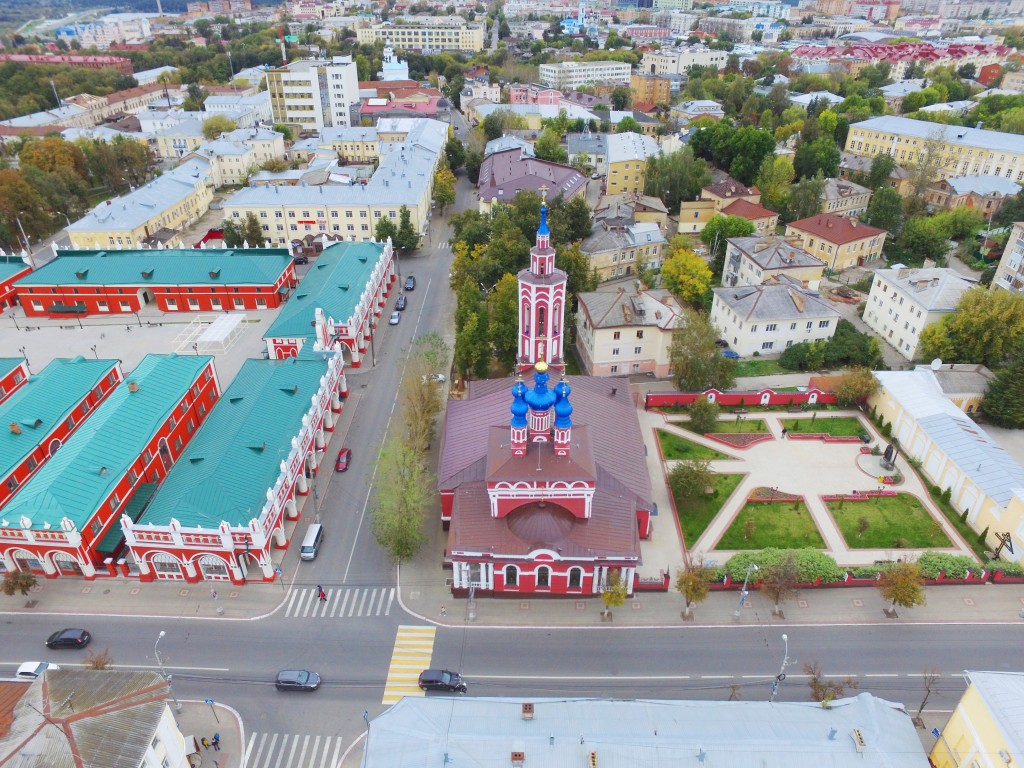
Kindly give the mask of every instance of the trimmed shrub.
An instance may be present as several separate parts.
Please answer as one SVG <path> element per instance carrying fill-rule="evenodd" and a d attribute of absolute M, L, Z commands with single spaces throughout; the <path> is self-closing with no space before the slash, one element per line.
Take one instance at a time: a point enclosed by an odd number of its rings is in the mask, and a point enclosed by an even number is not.
<path fill-rule="evenodd" d="M 1014 562 L 998 561 L 994 561 L 989 564 L 992 570 L 1002 572 L 1004 576 L 1013 577 L 1017 577 L 1024 576 L 1024 565 Z"/>
<path fill-rule="evenodd" d="M 923 577 L 930 579 L 936 579 L 941 571 L 949 578 L 966 578 L 968 571 L 977 572 L 981 570 L 979 563 L 973 558 L 967 556 L 929 551 L 921 554 L 917 561 Z"/>
<path fill-rule="evenodd" d="M 798 568 L 800 582 L 812 582 L 820 578 L 823 583 L 844 581 L 846 571 L 838 566 L 834 559 L 818 550 L 808 549 L 787 550 L 774 548 L 767 548 L 759 551 L 739 553 L 731 558 L 723 569 L 735 582 L 743 582 L 749 563 L 755 563 L 762 569 L 782 563 L 789 552 L 793 552 Z M 751 579 L 756 581 L 756 574 L 752 574 Z"/>

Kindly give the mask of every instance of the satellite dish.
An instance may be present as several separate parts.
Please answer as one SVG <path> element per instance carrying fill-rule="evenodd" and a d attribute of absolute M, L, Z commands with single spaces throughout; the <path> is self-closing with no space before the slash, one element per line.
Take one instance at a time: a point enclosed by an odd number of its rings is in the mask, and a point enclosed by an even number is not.
<path fill-rule="evenodd" d="M 941 368 L 942 364 L 942 360 L 940 358 L 936 358 L 931 361 L 930 366 L 931 370 L 937 371 Z"/>

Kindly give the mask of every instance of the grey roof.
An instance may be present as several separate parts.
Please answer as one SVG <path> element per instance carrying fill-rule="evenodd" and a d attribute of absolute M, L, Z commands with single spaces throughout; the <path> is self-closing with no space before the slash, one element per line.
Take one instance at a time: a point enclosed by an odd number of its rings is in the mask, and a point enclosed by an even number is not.
<path fill-rule="evenodd" d="M 816 293 L 801 290 L 793 286 L 768 284 L 752 286 L 720 287 L 713 289 L 714 293 L 740 317 L 748 321 L 784 321 L 811 318 L 839 318 L 839 313 Z"/>
<path fill-rule="evenodd" d="M 473 104 L 473 109 L 483 118 L 499 110 L 505 110 L 520 115 L 538 115 L 542 118 L 558 118 L 560 111 L 565 111 L 569 119 L 573 120 L 580 118 L 585 120 L 596 119 L 596 114 L 575 104 L 569 103 L 555 105 L 539 104 L 502 104 L 484 101 Z"/>
<path fill-rule="evenodd" d="M 1011 196 L 1018 194 L 1022 189 L 1021 185 L 1009 179 L 1000 177 L 976 175 L 966 175 L 968 176 L 950 177 L 943 180 L 958 194 L 972 193 L 984 196 L 990 194 L 994 195 Z"/>
<path fill-rule="evenodd" d="M 584 152 L 592 156 L 606 154 L 608 144 L 607 140 L 609 134 L 595 133 L 570 133 L 566 135 L 567 142 L 568 154 L 572 155 L 576 155 Z"/>
<path fill-rule="evenodd" d="M 378 139 L 378 133 L 376 127 L 368 127 L 357 126 L 353 127 L 326 127 L 320 130 L 320 138 L 317 144 L 321 146 L 328 145 L 338 142 L 372 141 L 376 142 Z"/>
<path fill-rule="evenodd" d="M 607 160 L 609 164 L 631 160 L 645 160 L 649 157 L 660 153 L 660 148 L 656 140 L 650 137 L 631 132 L 607 135 Z"/>
<path fill-rule="evenodd" d="M 1012 755 L 1019 758 L 1024 752 L 1024 674 L 1011 672 L 967 671 L 967 677 L 983 701 L 996 724 Z"/>
<path fill-rule="evenodd" d="M 842 103 L 845 99 L 827 91 L 816 91 L 811 93 L 801 94 L 791 94 L 789 100 L 791 103 L 802 106 L 808 106 L 815 101 L 824 101 L 830 105 Z"/>
<path fill-rule="evenodd" d="M 922 77 L 889 84 L 881 87 L 879 90 L 882 95 L 889 98 L 902 97 L 921 90 L 925 87 L 925 81 Z"/>
<path fill-rule="evenodd" d="M 848 152 L 842 151 L 840 161 L 840 168 L 869 174 L 873 158 Z M 903 167 L 896 165 L 889 177 L 901 179 L 909 177 L 909 172 Z"/>
<path fill-rule="evenodd" d="M 875 372 L 875 376 L 886 390 L 960 469 L 991 498 L 1005 509 L 1016 494 L 1024 498 L 1024 468 L 944 395 L 939 383 L 930 369 L 916 369 L 912 371 L 893 371 Z"/>
<path fill-rule="evenodd" d="M 828 178 L 824 180 L 823 200 L 834 200 L 864 194 L 870 194 L 871 190 L 867 188 L 850 181 L 834 178 Z"/>
<path fill-rule="evenodd" d="M 934 371 L 934 375 L 941 390 L 948 396 L 969 394 L 973 395 L 984 394 L 988 389 L 994 375 L 986 366 L 979 364 L 944 364 L 939 369 Z M 930 370 L 930 366 L 917 366 L 917 368 L 924 368 Z"/>
<path fill-rule="evenodd" d="M 633 247 L 640 247 L 652 244 L 664 244 L 666 241 L 657 224 L 652 222 L 641 222 L 629 225 L 621 229 L 611 229 L 603 227 L 598 227 L 596 232 L 584 240 L 580 245 L 581 252 L 587 255 Z"/>
<path fill-rule="evenodd" d="M 366 743 L 362 768 L 414 768 L 445 765 L 496 768 L 509 765 L 510 752 L 525 752 L 527 762 L 547 766 L 583 766 L 595 755 L 599 768 L 674 768 L 691 765 L 701 768 L 893 768 L 927 768 L 928 760 L 910 717 L 899 705 L 862 692 L 857 697 L 833 700 L 827 708 L 815 702 L 546 699 L 530 698 L 535 707 L 532 720 L 522 717 L 522 699 L 469 697 L 406 697 L 373 720 Z M 854 731 L 858 731 L 864 746 L 854 741 Z"/>
<path fill-rule="evenodd" d="M 662 289 L 650 289 L 636 293 L 624 291 L 598 291 L 581 293 L 577 296 L 580 310 L 586 314 L 594 328 L 636 327 L 655 326 L 667 330 L 675 327 L 679 314 L 679 305 L 669 291 Z"/>
<path fill-rule="evenodd" d="M 879 131 L 922 139 L 936 138 L 947 143 L 989 150 L 995 147 L 1006 151 L 1019 153 L 1024 152 L 1024 136 L 1010 133 L 958 126 L 949 126 L 939 123 L 915 120 L 910 118 L 894 116 L 880 116 L 854 124 L 850 127 L 868 131 Z"/>
<path fill-rule="evenodd" d="M 481 166 L 477 187 L 479 199 L 489 201 L 496 199 L 500 202 L 511 202 L 520 191 L 538 191 L 541 186 L 548 186 L 551 198 L 562 196 L 568 200 L 585 189 L 586 177 L 574 168 L 523 154 L 523 150 L 514 148 L 493 154 L 485 158 Z"/>
<path fill-rule="evenodd" d="M 789 242 L 783 237 L 776 236 L 760 237 L 746 237 L 728 238 L 728 243 L 740 250 L 746 257 L 765 270 L 813 267 L 825 267 L 824 262 L 808 253 L 802 248 Z"/>
<path fill-rule="evenodd" d="M 492 154 L 510 149 L 521 149 L 524 154 L 531 157 L 535 156 L 532 143 L 516 135 L 504 134 L 502 136 L 487 142 L 484 152 L 484 158 Z"/>
<path fill-rule="evenodd" d="M 890 286 L 929 311 L 953 311 L 964 293 L 977 286 L 977 281 L 966 277 L 951 268 L 908 269 L 892 268 L 876 270 L 874 274 Z"/>

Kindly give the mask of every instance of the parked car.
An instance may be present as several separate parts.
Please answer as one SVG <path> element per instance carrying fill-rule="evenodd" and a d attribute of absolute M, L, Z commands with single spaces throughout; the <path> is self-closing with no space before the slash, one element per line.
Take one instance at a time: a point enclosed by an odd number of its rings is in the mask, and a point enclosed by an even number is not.
<path fill-rule="evenodd" d="M 445 383 L 447 380 L 444 374 L 436 373 L 438 374 L 424 375 L 422 378 L 422 383 L 427 383 L 429 379 L 429 381 L 433 383 Z"/>
<path fill-rule="evenodd" d="M 416 278 L 410 275 L 406 279 L 404 285 L 404 290 L 411 291 L 415 289 L 416 285 Z"/>
<path fill-rule="evenodd" d="M 66 628 L 53 633 L 45 642 L 47 647 L 52 649 L 69 648 L 83 648 L 88 645 L 91 640 L 91 635 L 87 630 L 78 628 Z"/>
<path fill-rule="evenodd" d="M 722 339 L 717 339 L 715 342 L 716 345 L 724 349 L 728 349 L 730 346 L 726 340 Z"/>
<path fill-rule="evenodd" d="M 293 263 L 297 265 L 305 265 L 309 263 L 308 257 L 304 255 L 297 255 L 293 257 Z"/>
<path fill-rule="evenodd" d="M 593 173 L 592 173 L 590 177 L 592 180 L 596 180 L 600 178 L 602 174 L 595 172 Z"/>
<path fill-rule="evenodd" d="M 723 357 L 725 357 L 729 359 L 736 360 L 740 359 L 740 355 L 734 351 L 730 349 L 723 349 L 722 352 Z"/>
<path fill-rule="evenodd" d="M 313 691 L 318 689 L 321 683 L 321 679 L 318 673 L 306 670 L 283 670 L 278 673 L 276 681 L 276 688 L 280 691 L 298 690 L 305 691 Z"/>
<path fill-rule="evenodd" d="M 61 669 L 58 665 L 46 662 L 34 661 L 21 663 L 16 673 L 16 677 L 20 679 L 34 679 L 42 675 L 47 669 L 56 670 Z"/>
<path fill-rule="evenodd" d="M 419 677 L 419 686 L 421 690 L 441 691 L 465 693 L 467 689 L 466 681 L 458 674 L 447 670 L 435 669 L 429 669 L 423 671 Z"/>
<path fill-rule="evenodd" d="M 335 469 L 340 472 L 347 471 L 351 460 L 352 452 L 350 448 L 342 448 L 339 453 L 336 460 Z"/>
<path fill-rule="evenodd" d="M 390 316 L 389 321 L 389 325 L 398 325 L 400 321 L 401 317 L 401 313 L 398 311 L 393 311 Z"/>
<path fill-rule="evenodd" d="M 406 309 L 407 303 L 407 299 L 405 295 L 400 295 L 396 302 L 395 309 L 398 311 L 402 311 Z"/>

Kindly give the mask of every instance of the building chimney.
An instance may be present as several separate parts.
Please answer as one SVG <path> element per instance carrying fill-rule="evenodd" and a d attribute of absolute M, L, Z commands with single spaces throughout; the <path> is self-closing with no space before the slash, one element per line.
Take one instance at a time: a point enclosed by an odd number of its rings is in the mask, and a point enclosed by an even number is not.
<path fill-rule="evenodd" d="M 131 380 L 127 386 L 129 393 L 135 393 L 139 390 L 139 386 L 137 382 Z"/>
<path fill-rule="evenodd" d="M 521 709 L 522 713 L 522 720 L 532 720 L 534 717 L 534 703 L 530 702 L 524 702 Z"/>
<path fill-rule="evenodd" d="M 9 426 L 10 428 L 10 432 L 15 435 L 21 435 L 21 429 L 17 422 L 11 422 Z"/>
<path fill-rule="evenodd" d="M 517 768 L 523 766 L 525 761 L 525 752 L 521 751 L 512 751 L 511 754 L 511 764 Z"/>

